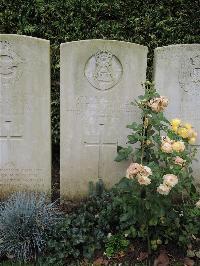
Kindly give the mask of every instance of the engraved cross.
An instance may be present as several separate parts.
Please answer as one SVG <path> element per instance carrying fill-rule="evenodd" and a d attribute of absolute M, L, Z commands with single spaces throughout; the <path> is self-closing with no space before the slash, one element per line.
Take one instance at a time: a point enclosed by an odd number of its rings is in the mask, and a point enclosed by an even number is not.
<path fill-rule="evenodd" d="M 103 137 L 104 129 L 105 124 L 99 124 L 100 128 L 100 132 L 98 136 L 99 141 L 84 141 L 85 146 L 88 147 L 98 147 L 98 178 L 103 178 L 104 167 L 103 162 L 103 148 L 106 146 L 110 146 L 112 148 L 118 147 L 117 146 L 118 143 L 117 140 L 109 141 L 104 141 Z"/>
<path fill-rule="evenodd" d="M 5 126 L 6 130 L 2 132 L 0 132 L 0 140 L 20 140 L 22 139 L 22 135 L 20 134 L 15 134 L 11 131 L 11 127 L 12 121 L 8 120 L 6 121 L 5 122 Z"/>

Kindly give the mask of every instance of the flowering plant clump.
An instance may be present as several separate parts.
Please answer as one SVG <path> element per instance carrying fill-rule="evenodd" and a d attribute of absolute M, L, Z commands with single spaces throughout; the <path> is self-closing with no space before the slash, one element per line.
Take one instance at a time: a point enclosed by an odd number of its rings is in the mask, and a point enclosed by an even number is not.
<path fill-rule="evenodd" d="M 177 199 L 183 202 L 193 199 L 193 194 L 196 200 L 196 191 L 193 180 L 191 164 L 195 156 L 196 150 L 193 145 L 196 140 L 197 134 L 192 126 L 188 123 L 183 122 L 179 119 L 173 119 L 171 122 L 166 119 L 163 113 L 168 105 L 168 99 L 164 96 L 160 96 L 156 91 L 153 83 L 147 82 L 144 84 L 145 94 L 141 96 L 134 103 L 140 108 L 142 115 L 142 123 L 139 124 L 134 122 L 126 127 L 133 131 L 128 137 L 129 147 L 118 147 L 118 155 L 115 160 L 117 161 L 128 160 L 132 161 L 126 172 L 126 178 L 121 181 L 121 185 L 123 188 L 123 181 L 125 184 L 126 193 L 122 194 L 126 205 L 131 200 L 126 197 L 132 197 L 132 210 L 126 206 L 127 212 L 127 219 L 134 219 L 135 225 L 140 226 L 140 236 L 146 236 L 149 252 L 152 247 L 151 235 L 150 231 L 151 227 L 159 224 L 163 224 L 166 219 L 168 214 L 174 209 L 174 200 Z M 198 200 L 196 207 L 200 208 L 200 203 Z M 158 239 L 163 238 L 159 234 Z M 129 193 L 127 193 L 127 186 L 129 189 Z M 140 144 L 138 148 L 136 143 Z M 195 206 L 195 202 L 192 204 Z"/>

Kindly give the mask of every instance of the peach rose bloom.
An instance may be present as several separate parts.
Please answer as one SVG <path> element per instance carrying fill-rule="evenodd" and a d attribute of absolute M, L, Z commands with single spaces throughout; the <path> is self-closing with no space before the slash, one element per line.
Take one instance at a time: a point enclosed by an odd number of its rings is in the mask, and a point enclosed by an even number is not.
<path fill-rule="evenodd" d="M 197 201 L 195 205 L 196 205 L 197 208 L 200 208 L 200 200 L 198 201 Z"/>
<path fill-rule="evenodd" d="M 159 97 L 155 98 L 154 98 L 149 101 L 148 105 L 152 110 L 152 111 L 156 112 L 160 112 L 164 110 L 165 106 L 166 108 L 168 104 L 168 99 L 166 97 L 162 96 Z"/>
<path fill-rule="evenodd" d="M 178 180 L 177 176 L 176 176 L 172 174 L 167 174 L 163 176 L 163 181 L 164 179 L 163 184 L 164 185 L 169 186 L 171 188 L 175 186 L 178 182 Z"/>
<path fill-rule="evenodd" d="M 171 144 L 167 142 L 164 142 L 161 146 L 161 150 L 166 153 L 172 153 L 173 149 Z"/>
<path fill-rule="evenodd" d="M 164 96 L 160 96 L 161 102 L 163 107 L 167 107 L 169 102 L 169 100 Z"/>
<path fill-rule="evenodd" d="M 168 136 L 162 136 L 161 139 L 162 139 L 162 143 L 167 143 L 171 144 L 175 141 L 171 140 Z"/>
<path fill-rule="evenodd" d="M 126 177 L 130 179 L 131 178 L 132 178 L 138 174 L 142 169 L 142 166 L 140 164 L 136 163 L 131 163 L 126 172 Z"/>
<path fill-rule="evenodd" d="M 177 155 L 174 159 L 174 163 L 178 165 L 183 166 L 183 164 L 187 161 L 178 156 Z"/>
<path fill-rule="evenodd" d="M 149 107 L 153 110 L 151 111 L 158 112 L 160 111 L 159 104 L 156 100 L 156 102 L 154 102 L 151 100 L 149 104 Z"/>
<path fill-rule="evenodd" d="M 150 175 L 152 175 L 152 172 L 150 168 L 146 166 L 143 166 L 142 169 L 139 174 L 140 174 L 147 177 Z"/>
<path fill-rule="evenodd" d="M 146 176 L 141 175 L 137 175 L 137 180 L 140 185 L 146 185 L 146 186 L 150 184 L 151 183 L 151 179 Z"/>
<path fill-rule="evenodd" d="M 168 195 L 171 189 L 171 188 L 166 185 L 162 184 L 161 183 L 157 189 L 157 192 L 162 195 Z"/>

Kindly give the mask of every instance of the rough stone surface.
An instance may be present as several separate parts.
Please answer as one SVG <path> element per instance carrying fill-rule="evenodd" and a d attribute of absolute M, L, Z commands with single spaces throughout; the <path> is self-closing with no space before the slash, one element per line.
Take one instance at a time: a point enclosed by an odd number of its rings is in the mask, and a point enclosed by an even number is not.
<path fill-rule="evenodd" d="M 93 40 L 88 40 L 61 44 L 61 198 L 77 199 L 87 195 L 88 189 L 88 185 L 90 181 L 96 182 L 100 177 L 108 188 L 125 175 L 125 170 L 129 162 L 120 163 L 114 162 L 117 152 L 117 146 L 125 145 L 127 136 L 130 131 L 125 126 L 136 120 L 139 120 L 139 113 L 135 106 L 131 105 L 130 102 L 143 93 L 141 83 L 145 81 L 146 66 L 147 58 L 147 48 L 136 44 L 117 41 Z"/>
<path fill-rule="evenodd" d="M 155 49 L 154 68 L 154 78 L 157 89 L 159 93 L 168 97 L 169 99 L 169 105 L 167 109 L 166 113 L 169 119 L 176 118 L 176 117 L 182 119 L 183 121 L 191 123 L 195 128 L 198 133 L 197 143 L 196 141 L 198 152 L 197 159 L 200 160 L 200 90 L 200 44 L 191 44 L 187 45 L 173 45 L 165 47 Z M 194 171 L 194 176 L 200 185 L 200 161 L 193 163 Z"/>
<path fill-rule="evenodd" d="M 13 35 L 0 35 L 0 198 L 15 191 L 39 191 L 50 192 L 51 184 L 51 177 L 50 122 L 50 64 L 49 41 L 25 36 Z"/>

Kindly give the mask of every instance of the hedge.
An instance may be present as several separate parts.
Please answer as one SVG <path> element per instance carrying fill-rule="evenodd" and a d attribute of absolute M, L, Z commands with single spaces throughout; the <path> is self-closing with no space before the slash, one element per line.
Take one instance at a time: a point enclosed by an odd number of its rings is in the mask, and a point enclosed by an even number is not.
<path fill-rule="evenodd" d="M 86 39 L 100 38 L 105 39 L 114 39 L 133 42 L 144 45 L 149 46 L 148 63 L 148 77 L 151 78 L 151 70 L 154 48 L 165 45 L 183 43 L 200 43 L 200 25 L 199 21 L 200 13 L 199 0 L 101 0 L 5 0 L 1 0 L 0 7 L 0 33 L 11 33 L 29 35 L 50 40 L 51 44 L 52 72 L 52 121 L 53 143 L 58 145 L 59 141 L 59 44 L 63 42 Z"/>

